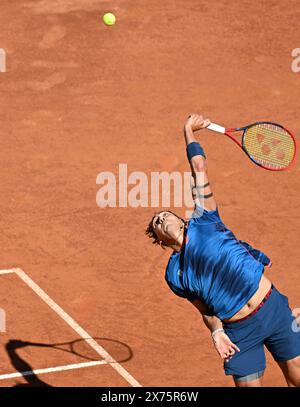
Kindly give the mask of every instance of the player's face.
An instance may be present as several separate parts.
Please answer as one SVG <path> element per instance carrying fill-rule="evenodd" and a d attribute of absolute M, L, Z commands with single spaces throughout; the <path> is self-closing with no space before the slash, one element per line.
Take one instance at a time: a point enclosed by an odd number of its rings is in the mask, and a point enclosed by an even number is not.
<path fill-rule="evenodd" d="M 153 228 L 159 240 L 161 240 L 167 244 L 171 240 L 177 237 L 179 229 L 182 225 L 182 221 L 178 217 L 168 211 L 164 211 L 157 214 L 153 220 Z"/>

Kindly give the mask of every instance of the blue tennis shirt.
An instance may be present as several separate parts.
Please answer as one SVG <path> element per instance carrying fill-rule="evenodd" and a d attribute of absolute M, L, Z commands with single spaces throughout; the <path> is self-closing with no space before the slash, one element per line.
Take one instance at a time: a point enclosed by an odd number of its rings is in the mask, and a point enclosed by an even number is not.
<path fill-rule="evenodd" d="M 209 308 L 211 313 L 221 319 L 230 318 L 243 307 L 258 289 L 260 280 L 264 270 L 264 266 L 271 265 L 270 259 L 262 252 L 253 248 L 247 243 L 237 239 L 221 220 L 217 209 L 213 211 L 206 211 L 197 206 L 188 225 L 186 243 L 178 253 L 174 251 L 170 258 L 166 269 L 165 278 L 169 286 L 174 293 L 191 301 L 199 299 Z"/>

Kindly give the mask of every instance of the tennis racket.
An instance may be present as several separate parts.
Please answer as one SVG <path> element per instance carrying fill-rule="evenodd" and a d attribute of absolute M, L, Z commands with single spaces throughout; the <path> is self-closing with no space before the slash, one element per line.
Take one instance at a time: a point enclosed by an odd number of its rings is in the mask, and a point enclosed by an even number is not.
<path fill-rule="evenodd" d="M 264 169 L 275 171 L 281 171 L 285 170 L 291 166 L 295 158 L 297 148 L 295 139 L 291 132 L 282 126 L 281 125 L 265 121 L 267 122 L 257 122 L 244 127 L 236 128 L 225 128 L 212 122 L 207 128 L 213 131 L 224 134 L 236 142 L 253 162 Z M 242 137 L 241 141 L 234 133 L 237 132 L 242 132 Z"/>

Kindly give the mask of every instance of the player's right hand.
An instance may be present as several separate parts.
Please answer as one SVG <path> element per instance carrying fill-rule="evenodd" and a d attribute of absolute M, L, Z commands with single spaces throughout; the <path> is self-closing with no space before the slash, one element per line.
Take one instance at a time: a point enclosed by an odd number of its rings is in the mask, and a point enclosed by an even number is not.
<path fill-rule="evenodd" d="M 240 350 L 230 339 L 224 332 L 220 332 L 215 335 L 215 336 L 213 341 L 216 349 L 219 354 L 221 358 L 227 362 L 232 358 L 236 351 L 240 353 Z"/>
<path fill-rule="evenodd" d="M 185 125 L 185 126 L 191 127 L 192 131 L 196 131 L 205 128 L 211 123 L 209 119 L 203 119 L 205 118 L 201 115 L 197 114 L 191 114 L 187 119 Z"/>

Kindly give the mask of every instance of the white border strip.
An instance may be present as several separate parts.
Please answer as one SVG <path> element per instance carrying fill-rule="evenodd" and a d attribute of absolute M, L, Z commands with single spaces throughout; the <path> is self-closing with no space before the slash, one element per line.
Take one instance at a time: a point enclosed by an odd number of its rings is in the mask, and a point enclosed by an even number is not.
<path fill-rule="evenodd" d="M 62 366 L 54 367 L 52 368 L 40 369 L 18 373 L 6 374 L 0 375 L 0 380 L 5 380 L 10 379 L 27 376 L 38 375 L 49 373 L 65 371 L 95 366 L 106 364 L 107 364 L 106 361 L 90 361 L 92 362 L 87 362 Z"/>
<path fill-rule="evenodd" d="M 26 274 L 22 269 L 16 268 L 17 269 L 5 270 L 0 271 L 0 275 L 3 271 L 3 274 L 11 273 L 15 272 L 44 302 L 58 315 L 83 339 L 87 342 L 90 347 L 94 349 L 104 360 L 107 363 L 121 375 L 131 386 L 136 387 L 142 387 L 142 385 L 125 369 L 99 344 L 71 317 L 57 304 Z"/>
<path fill-rule="evenodd" d="M 11 269 L 9 270 L 0 270 L 0 275 L 4 274 L 8 274 L 15 273 L 15 269 Z"/>

